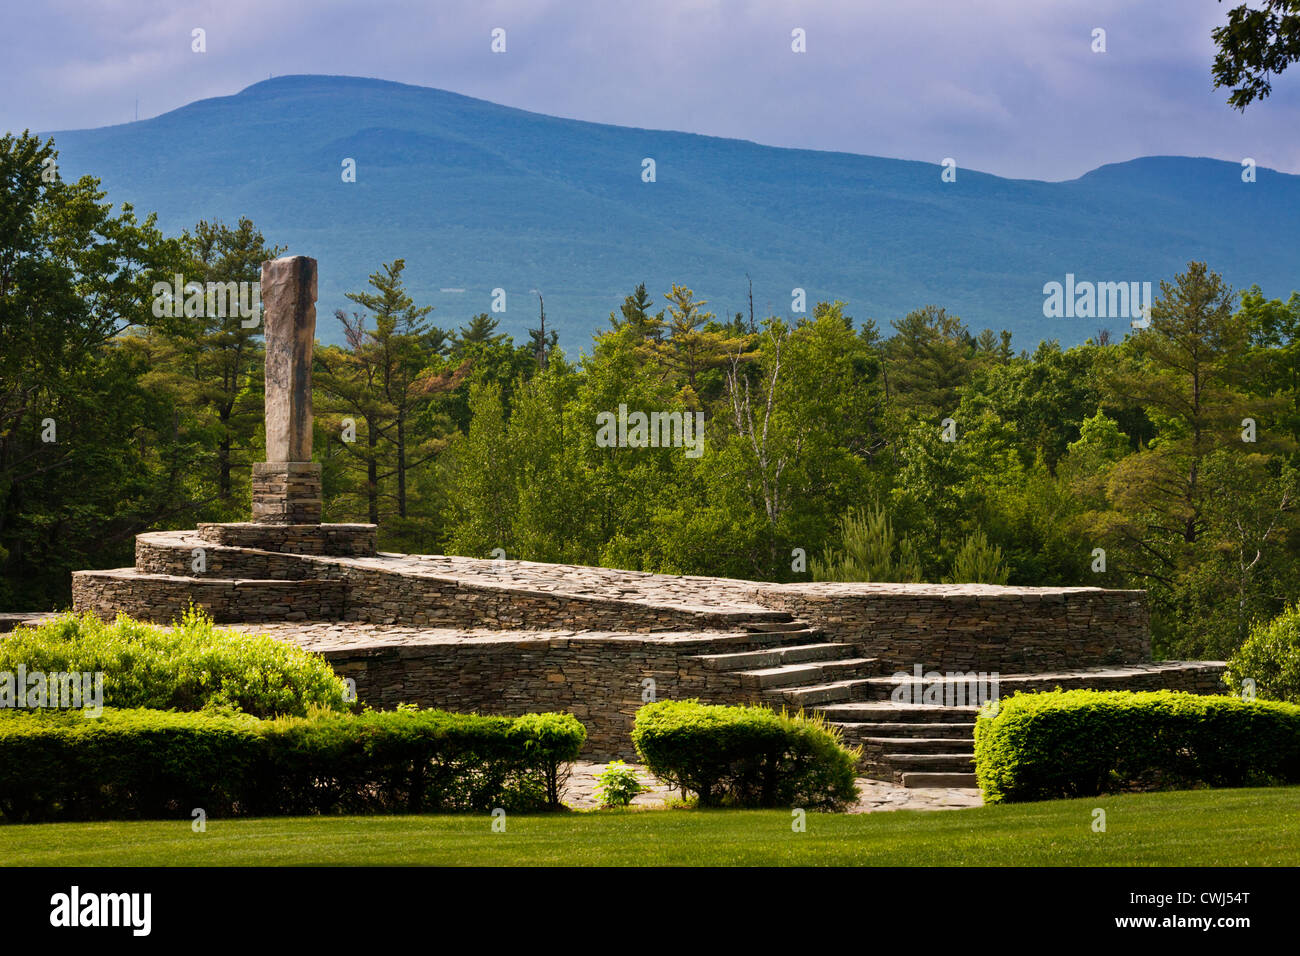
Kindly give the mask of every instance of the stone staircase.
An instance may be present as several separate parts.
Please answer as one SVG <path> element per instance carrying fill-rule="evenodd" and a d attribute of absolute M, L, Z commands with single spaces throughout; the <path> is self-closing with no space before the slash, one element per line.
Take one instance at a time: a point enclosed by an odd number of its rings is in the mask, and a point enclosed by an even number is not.
<path fill-rule="evenodd" d="M 863 748 L 859 769 L 865 776 L 892 781 L 906 787 L 974 787 L 974 728 L 979 707 L 969 694 L 971 687 L 965 676 L 943 674 L 938 679 L 910 676 L 901 681 L 877 658 L 865 656 L 857 644 L 830 641 L 817 629 L 788 615 L 786 620 L 744 621 L 744 649 L 694 656 L 708 669 L 735 677 L 747 701 L 819 714 L 839 730 L 846 744 Z M 1064 689 L 1151 690 L 1198 683 L 1208 692 L 1215 689 L 1222 665 L 1211 662 L 1168 662 L 1104 666 L 1054 672 L 998 675 L 998 696 Z"/>
<path fill-rule="evenodd" d="M 754 703 L 820 713 L 840 730 L 847 744 L 864 748 L 859 770 L 865 775 L 914 787 L 974 787 L 973 734 L 976 707 L 899 706 L 888 699 L 896 683 L 883 673 L 880 659 L 863 656 L 856 644 L 826 641 L 819 631 L 794 618 L 783 622 L 744 622 L 747 649 L 695 656 L 708 669 L 736 676 L 743 693 Z"/>
<path fill-rule="evenodd" d="M 830 722 L 839 728 L 846 744 L 863 748 L 860 770 L 868 777 L 893 781 L 905 787 L 975 787 L 974 760 L 974 727 L 978 707 L 897 703 L 886 699 L 843 703 L 816 708 Z"/>

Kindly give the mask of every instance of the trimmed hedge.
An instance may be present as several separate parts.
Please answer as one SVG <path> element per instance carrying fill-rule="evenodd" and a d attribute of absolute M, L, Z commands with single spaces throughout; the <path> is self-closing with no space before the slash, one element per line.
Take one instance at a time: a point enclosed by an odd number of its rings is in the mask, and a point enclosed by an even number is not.
<path fill-rule="evenodd" d="M 976 774 L 986 802 L 1011 802 L 1074 797 L 1135 790 L 1187 788 L 1199 785 L 1238 786 L 1300 782 L 1300 705 L 1167 691 L 1149 692 L 1059 691 L 1015 694 L 980 714 L 975 729 Z"/>
<path fill-rule="evenodd" d="M 0 716 L 0 814 L 9 822 L 100 819 L 188 817 L 195 807 L 211 816 L 309 814 L 529 810 L 559 806 L 559 790 L 587 735 L 580 721 L 568 714 L 533 714 L 515 719 L 408 709 L 261 720 L 248 715 L 107 709 L 99 719 L 63 712 L 16 712 Z"/>
<path fill-rule="evenodd" d="M 861 751 L 845 749 L 836 733 L 822 719 L 788 715 L 757 706 L 718 706 L 702 704 L 697 700 L 660 701 L 639 708 L 631 736 L 637 752 L 653 774 L 668 785 L 697 794 L 699 806 L 798 807 L 809 809 L 835 809 L 857 800 L 856 765 Z"/>
<path fill-rule="evenodd" d="M 1224 677 L 1225 683 L 1240 694 L 1245 679 L 1254 680 L 1257 695 L 1264 698 L 1300 703 L 1300 603 L 1287 607 L 1273 619 L 1253 626 L 1247 638 L 1229 661 Z"/>
<path fill-rule="evenodd" d="M 170 629 L 120 616 L 110 624 L 88 613 L 80 616 L 69 613 L 35 627 L 20 627 L 0 642 L 0 671 L 16 672 L 21 663 L 29 673 L 103 672 L 104 706 L 192 711 L 207 708 L 234 709 L 263 718 L 279 714 L 303 716 L 312 708 L 347 711 L 346 686 L 322 657 L 265 635 L 251 635 L 217 627 L 202 612 L 191 609 Z"/>

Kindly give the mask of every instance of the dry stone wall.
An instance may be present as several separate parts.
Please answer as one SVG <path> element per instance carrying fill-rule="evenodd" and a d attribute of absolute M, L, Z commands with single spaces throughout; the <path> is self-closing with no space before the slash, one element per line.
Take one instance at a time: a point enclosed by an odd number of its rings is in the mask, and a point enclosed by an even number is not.
<path fill-rule="evenodd" d="M 762 702 L 765 698 L 736 673 L 707 667 L 698 655 L 724 653 L 744 649 L 747 635 L 652 635 L 570 634 L 545 638 L 518 631 L 505 636 L 479 633 L 434 641 L 417 632 L 405 641 L 386 641 L 383 635 L 359 636 L 351 646 L 307 646 L 322 653 L 339 675 L 355 680 L 360 701 L 385 710 L 403 702 L 458 711 L 512 715 L 549 710 L 569 711 L 582 720 L 590 735 L 583 752 L 596 759 L 633 758 L 630 736 L 634 716 L 652 679 L 655 699 L 697 698 L 712 703 Z M 1221 663 L 1192 666 L 1150 665 L 1147 671 L 1092 675 L 1057 675 L 1048 685 L 1115 687 L 1138 690 L 1172 689 L 1204 694 L 1224 692 Z"/>
<path fill-rule="evenodd" d="M 200 580 L 142 573 L 130 568 L 116 571 L 74 572 L 72 582 L 74 608 L 79 612 L 90 611 L 108 620 L 120 613 L 142 620 L 168 624 L 179 618 L 191 603 L 206 610 L 216 622 L 335 620 L 342 614 L 344 603 L 344 585 L 339 580 L 252 580 L 212 578 Z"/>
<path fill-rule="evenodd" d="M 979 586 L 829 584 L 757 585 L 756 599 L 770 608 L 782 610 L 822 630 L 831 639 L 857 642 L 869 656 L 880 658 L 885 668 L 909 670 L 918 663 L 925 668 L 1014 672 L 1149 661 L 1151 655 L 1146 592 L 1084 588 L 1027 588 Z"/>
<path fill-rule="evenodd" d="M 256 549 L 291 554 L 303 554 L 337 556 L 354 556 L 373 555 L 377 549 L 377 526 L 372 524 L 267 524 L 251 523 L 201 523 L 198 527 L 198 536 L 208 543 L 235 548 Z"/>
<path fill-rule="evenodd" d="M 562 711 L 574 714 L 589 730 L 584 753 L 600 759 L 635 758 L 630 736 L 635 713 L 651 690 L 645 681 L 653 681 L 653 699 L 697 698 L 718 703 L 735 702 L 743 693 L 737 675 L 708 670 L 694 657 L 715 643 L 707 639 L 693 642 L 605 635 L 514 639 L 488 639 L 324 650 L 324 656 L 342 677 L 355 679 L 359 700 L 385 710 L 404 702 L 456 711 L 517 716 L 529 712 Z"/>

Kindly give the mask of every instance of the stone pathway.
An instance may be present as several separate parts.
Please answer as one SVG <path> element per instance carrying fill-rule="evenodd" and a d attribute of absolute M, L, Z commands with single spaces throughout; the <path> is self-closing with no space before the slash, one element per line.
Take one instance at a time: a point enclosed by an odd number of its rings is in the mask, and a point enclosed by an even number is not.
<path fill-rule="evenodd" d="M 464 627 L 442 628 L 413 625 L 370 624 L 355 622 L 310 622 L 291 622 L 231 623 L 222 627 L 249 634 L 264 634 L 318 653 L 347 650 L 364 650 L 385 647 L 417 647 L 446 644 L 487 643 L 526 644 L 563 639 L 601 641 L 626 640 L 632 643 L 643 643 L 651 635 L 655 641 L 666 643 L 713 641 L 730 637 L 741 638 L 745 635 L 737 631 L 666 631 L 647 634 L 593 630 L 552 629 L 543 631 Z"/>
<path fill-rule="evenodd" d="M 756 601 L 757 583 L 740 580 L 686 575 L 680 576 L 601 568 L 502 559 L 498 560 L 479 559 L 450 555 L 418 555 L 381 552 L 373 557 L 330 559 L 338 563 L 411 574 L 445 577 L 472 584 L 645 603 L 660 606 L 713 611 L 734 611 L 770 614 L 772 609 Z"/>
<path fill-rule="evenodd" d="M 921 598 L 1006 597 L 1010 591 L 1023 602 L 1058 601 L 1071 594 L 1095 591 L 1092 587 L 1008 587 L 980 584 L 802 582 L 784 585 L 717 577 L 660 574 L 614 569 L 502 559 L 492 560 L 450 555 L 422 555 L 381 552 L 372 557 L 334 558 L 334 562 L 411 574 L 433 575 L 476 584 L 649 603 L 655 605 L 696 609 L 768 612 L 772 605 L 757 600 L 760 591 L 778 592 L 789 590 L 821 600 L 844 596 L 883 595 L 904 595 Z"/>
<path fill-rule="evenodd" d="M 983 801 L 978 789 L 956 788 L 905 788 L 883 781 L 859 777 L 860 799 L 848 812 L 861 813 L 895 810 L 942 810 L 981 806 Z M 576 761 L 564 792 L 564 803 L 576 809 L 589 809 L 597 806 L 596 789 L 598 776 L 608 764 L 602 762 Z M 635 806 L 662 807 L 667 800 L 680 798 L 680 794 L 665 787 L 642 766 L 629 764 L 650 789 L 632 800 Z"/>

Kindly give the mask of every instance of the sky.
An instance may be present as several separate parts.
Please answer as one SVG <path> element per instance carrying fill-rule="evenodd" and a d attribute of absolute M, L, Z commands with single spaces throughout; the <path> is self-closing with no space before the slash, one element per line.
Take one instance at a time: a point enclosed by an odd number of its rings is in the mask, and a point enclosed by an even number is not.
<path fill-rule="evenodd" d="M 815 2 L 666 0 L 635 4 L 605 0 L 352 0 L 275 0 L 23 2 L 0 0 L 1 130 L 53 131 L 121 124 L 161 114 L 202 98 L 230 95 L 271 75 L 314 73 L 366 76 L 445 89 L 514 107 L 581 120 L 747 139 L 766 144 L 938 162 L 951 156 L 959 166 L 1011 177 L 1056 180 L 1072 179 L 1100 165 L 1146 155 L 1206 156 L 1300 173 L 1300 65 L 1276 80 L 1272 97 L 1240 113 L 1226 105 L 1227 90 L 1212 87 L 1213 29 L 1239 0 L 946 0 L 819 0 Z M 505 53 L 492 53 L 492 30 L 505 30 Z M 794 29 L 805 31 L 806 53 L 791 51 Z M 206 52 L 192 51 L 194 29 L 203 29 Z M 1097 29 L 1105 31 L 1105 53 L 1092 50 Z"/>

